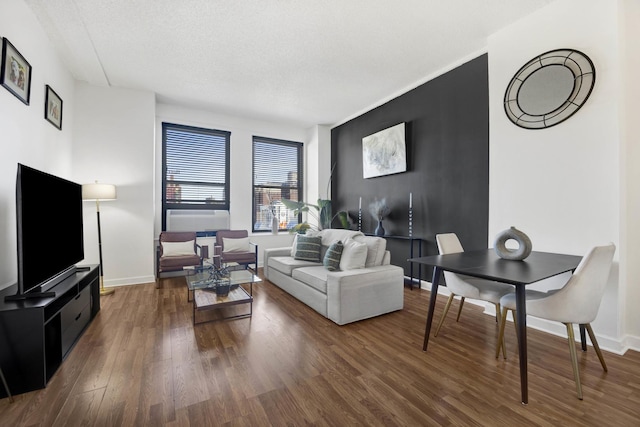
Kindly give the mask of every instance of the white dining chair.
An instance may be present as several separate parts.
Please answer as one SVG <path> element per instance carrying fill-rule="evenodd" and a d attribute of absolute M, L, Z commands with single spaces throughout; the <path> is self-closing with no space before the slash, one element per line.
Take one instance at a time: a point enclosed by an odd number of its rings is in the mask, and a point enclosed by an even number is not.
<path fill-rule="evenodd" d="M 585 327 L 604 371 L 607 372 L 607 367 L 593 331 L 590 324 L 596 317 L 609 275 L 615 250 L 615 244 L 611 243 L 607 245 L 592 248 L 581 261 L 573 274 L 562 288 L 546 292 L 542 292 L 531 290 L 526 290 L 526 307 L 527 315 L 562 323 L 566 325 L 569 346 L 578 398 L 582 400 L 583 396 L 577 359 L 573 326 L 575 324 Z M 498 343 L 502 343 L 504 355 L 504 329 L 508 311 L 511 310 L 515 319 L 516 298 L 514 293 L 510 293 L 501 298 L 502 316 Z M 500 350 L 498 345 L 496 349 L 496 359 Z"/>
<path fill-rule="evenodd" d="M 459 321 L 465 298 L 475 299 L 492 303 L 496 306 L 496 323 L 500 321 L 500 301 L 501 297 L 515 290 L 512 285 L 497 282 L 463 275 L 445 271 L 444 276 L 446 286 L 451 293 L 445 307 L 442 317 L 435 330 L 434 337 L 437 336 L 444 321 L 455 296 L 460 296 L 460 302 L 456 322 Z M 463 247 L 455 233 L 446 233 L 436 235 L 436 241 L 440 255 L 459 253 L 464 251 Z"/>

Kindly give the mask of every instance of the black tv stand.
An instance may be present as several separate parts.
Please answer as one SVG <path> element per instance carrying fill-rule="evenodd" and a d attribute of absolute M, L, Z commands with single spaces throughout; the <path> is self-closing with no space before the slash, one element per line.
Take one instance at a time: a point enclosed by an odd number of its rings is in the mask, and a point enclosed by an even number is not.
<path fill-rule="evenodd" d="M 100 310 L 100 285 L 98 265 L 91 265 L 88 271 L 78 271 L 63 279 L 47 292 L 30 292 L 23 294 L 17 294 L 17 284 L 0 291 L 0 350 L 0 360 L 11 395 L 16 395 L 45 387 Z M 0 399 L 8 395 L 0 385 Z"/>
<path fill-rule="evenodd" d="M 30 292 L 22 294 L 18 294 L 5 296 L 5 302 L 14 301 L 18 301 L 30 299 L 55 298 L 56 294 L 54 291 L 48 291 L 44 292 Z"/>

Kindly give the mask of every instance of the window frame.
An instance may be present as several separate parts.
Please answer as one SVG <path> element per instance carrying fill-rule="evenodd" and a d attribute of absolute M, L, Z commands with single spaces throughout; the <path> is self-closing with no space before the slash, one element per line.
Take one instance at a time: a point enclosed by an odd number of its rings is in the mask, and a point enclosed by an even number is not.
<path fill-rule="evenodd" d="M 161 191 L 162 213 L 162 229 L 166 230 L 166 220 L 167 210 L 229 210 L 230 204 L 230 138 L 231 132 L 222 130 L 199 127 L 166 122 L 162 122 L 162 182 Z M 224 162 L 225 168 L 225 181 L 222 185 L 218 184 L 210 184 L 211 187 L 222 187 L 225 195 L 224 201 L 215 203 L 198 204 L 184 203 L 167 203 L 167 133 L 168 130 L 175 130 L 225 138 L 224 144 L 225 156 Z M 202 182 L 196 181 L 183 181 L 186 183 L 203 184 Z"/>
<path fill-rule="evenodd" d="M 270 229 L 256 229 L 257 217 L 257 189 L 280 189 L 283 187 L 256 184 L 256 143 L 270 144 L 296 148 L 297 152 L 296 158 L 297 166 L 297 186 L 289 188 L 292 190 L 297 190 L 298 196 L 298 200 L 304 200 L 304 194 L 303 190 L 304 186 L 304 144 L 300 142 L 258 136 L 254 135 L 252 138 L 252 232 L 257 233 L 270 232 Z M 297 219 L 298 224 L 302 222 L 302 214 L 298 212 Z M 278 231 L 286 231 L 289 229 L 285 228 L 279 228 Z"/>

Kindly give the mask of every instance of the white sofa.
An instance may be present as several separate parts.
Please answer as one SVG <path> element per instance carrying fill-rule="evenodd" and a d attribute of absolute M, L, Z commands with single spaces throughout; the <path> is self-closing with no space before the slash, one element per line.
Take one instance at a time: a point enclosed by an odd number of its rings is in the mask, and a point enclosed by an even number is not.
<path fill-rule="evenodd" d="M 336 323 L 342 325 L 402 309 L 404 293 L 404 272 L 402 268 L 390 264 L 390 253 L 386 249 L 386 240 L 379 237 L 366 236 L 360 232 L 340 229 L 327 229 L 316 233 L 322 240 L 321 263 L 295 259 L 293 256 L 297 239 L 294 239 L 294 247 L 264 249 L 264 275 L 268 280 L 324 316 Z M 349 239 L 367 246 L 366 262 L 362 268 L 334 271 L 329 271 L 322 263 L 327 248 L 336 241 L 346 243 Z M 346 247 L 342 260 L 348 256 Z"/>

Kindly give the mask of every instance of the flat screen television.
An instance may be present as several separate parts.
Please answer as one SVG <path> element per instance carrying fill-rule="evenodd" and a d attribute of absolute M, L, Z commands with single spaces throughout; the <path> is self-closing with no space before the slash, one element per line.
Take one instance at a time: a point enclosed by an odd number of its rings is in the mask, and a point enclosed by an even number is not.
<path fill-rule="evenodd" d="M 82 192 L 82 185 L 35 169 L 18 163 L 16 186 L 17 242 L 18 274 L 18 293 L 26 297 L 49 290 L 65 278 L 75 272 L 75 264 L 84 259 Z"/>

